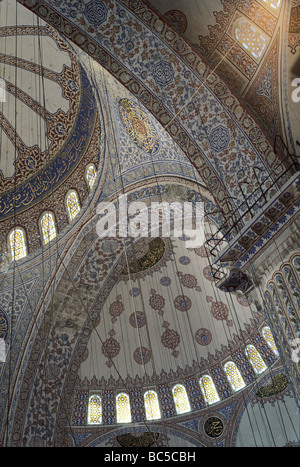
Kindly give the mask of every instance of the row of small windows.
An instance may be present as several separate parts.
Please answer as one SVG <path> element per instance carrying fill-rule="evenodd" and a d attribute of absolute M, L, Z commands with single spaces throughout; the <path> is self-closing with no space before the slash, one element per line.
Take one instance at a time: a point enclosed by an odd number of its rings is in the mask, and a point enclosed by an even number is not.
<path fill-rule="evenodd" d="M 172 389 L 172 394 L 177 415 L 185 414 L 191 411 L 190 402 L 185 387 L 180 384 L 176 384 Z M 144 403 L 146 420 L 159 420 L 161 417 L 158 395 L 154 390 L 149 390 L 144 393 Z M 132 421 L 129 395 L 121 391 L 116 398 L 116 419 L 117 423 L 129 423 Z M 221 400 L 218 393 L 212 378 L 208 375 L 205 375 L 200 378 L 199 383 L 204 399 L 209 406 Z M 245 383 L 239 370 L 234 362 L 230 361 L 224 365 L 224 370 L 233 391 L 237 392 L 245 387 Z M 88 414 L 88 424 L 102 424 L 102 402 L 100 394 L 94 394 L 89 397 Z M 251 364 L 257 376 L 268 368 L 257 350 L 253 345 L 246 346 L 245 353 Z M 277 358 L 279 354 L 269 327 L 263 327 L 262 334 L 267 343 L 274 353 Z"/>
<path fill-rule="evenodd" d="M 24 230 L 20 227 L 16 227 L 9 233 L 9 245 L 13 261 L 21 259 L 27 255 L 27 244 Z M 57 236 L 57 233 L 55 225 L 54 215 L 49 211 L 44 213 L 40 219 L 40 226 L 42 237 L 42 241 L 45 246 L 47 244 Z M 66 197 L 66 207 L 69 220 L 71 221 L 80 213 L 80 206 L 78 194 L 75 190 L 71 190 Z M 92 189 L 96 176 L 96 171 L 94 165 L 92 164 L 87 166 L 86 173 L 86 178 L 89 188 Z"/>
<path fill-rule="evenodd" d="M 267 37 L 254 26 L 251 22 L 244 18 L 242 18 L 236 23 L 235 30 L 235 37 L 241 46 L 256 59 L 260 59 L 263 53 L 266 48 L 267 42 Z M 280 8 L 281 0 L 262 0 L 267 6 L 276 11 Z"/>

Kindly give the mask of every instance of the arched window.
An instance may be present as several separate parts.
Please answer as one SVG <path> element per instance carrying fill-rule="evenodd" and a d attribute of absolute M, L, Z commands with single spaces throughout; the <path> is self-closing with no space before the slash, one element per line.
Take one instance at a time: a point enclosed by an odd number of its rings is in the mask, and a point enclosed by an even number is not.
<path fill-rule="evenodd" d="M 229 382 L 233 390 L 234 391 L 238 391 L 243 388 L 245 387 L 245 383 L 240 373 L 240 372 L 235 363 L 230 361 L 231 362 L 227 362 L 224 366 L 224 370 L 227 376 Z"/>
<path fill-rule="evenodd" d="M 148 420 L 154 420 L 159 419 L 161 418 L 161 414 L 159 404 L 158 397 L 156 392 L 152 390 L 148 390 L 144 395 L 144 399 L 146 418 Z"/>
<path fill-rule="evenodd" d="M 260 374 L 265 371 L 267 367 L 258 351 L 257 350 L 253 345 L 247 345 L 246 348 L 245 352 L 256 374 Z"/>
<path fill-rule="evenodd" d="M 98 395 L 93 395 L 89 397 L 88 410 L 88 424 L 101 424 L 102 422 L 102 404 L 101 397 Z"/>
<path fill-rule="evenodd" d="M 174 400 L 176 410 L 177 414 L 183 414 L 191 411 L 191 409 L 187 393 L 185 387 L 182 385 L 178 384 L 173 387 L 172 392 Z"/>
<path fill-rule="evenodd" d="M 131 421 L 131 413 L 129 396 L 125 393 L 121 393 L 117 395 L 116 400 L 116 409 L 117 423 L 130 423 Z"/>
<path fill-rule="evenodd" d="M 279 355 L 279 353 L 274 340 L 271 330 L 269 327 L 264 327 L 262 330 L 262 334 L 269 347 L 270 347 L 274 354 L 274 355 L 278 357 Z"/>
<path fill-rule="evenodd" d="M 52 240 L 56 237 L 56 230 L 55 226 L 54 217 L 52 213 L 50 212 L 45 212 L 40 221 L 42 233 L 43 243 L 46 244 Z"/>
<path fill-rule="evenodd" d="M 93 164 L 89 164 L 87 167 L 86 172 L 86 178 L 88 185 L 90 189 L 92 188 L 96 178 L 96 170 L 94 165 Z"/>
<path fill-rule="evenodd" d="M 278 10 L 280 8 L 281 0 L 263 0 L 263 2 L 273 9 L 276 10 Z"/>
<path fill-rule="evenodd" d="M 21 228 L 14 228 L 11 232 L 9 236 L 9 240 L 10 248 L 12 259 L 13 261 L 18 260 L 26 256 L 27 254 L 26 242 L 25 237 L 24 230 Z"/>
<path fill-rule="evenodd" d="M 262 55 L 266 47 L 267 40 L 264 35 L 259 32 L 250 22 L 244 19 L 242 19 L 237 22 L 235 29 L 235 35 L 237 40 L 255 59 L 259 59 Z"/>
<path fill-rule="evenodd" d="M 219 401 L 220 399 L 212 379 L 209 375 L 205 375 L 201 377 L 200 382 L 200 387 L 204 398 L 206 402 L 210 405 L 215 403 Z"/>
<path fill-rule="evenodd" d="M 66 198 L 66 202 L 67 210 L 69 218 L 71 221 L 77 216 L 80 211 L 80 206 L 78 196 L 75 190 L 73 190 L 69 192 Z"/>

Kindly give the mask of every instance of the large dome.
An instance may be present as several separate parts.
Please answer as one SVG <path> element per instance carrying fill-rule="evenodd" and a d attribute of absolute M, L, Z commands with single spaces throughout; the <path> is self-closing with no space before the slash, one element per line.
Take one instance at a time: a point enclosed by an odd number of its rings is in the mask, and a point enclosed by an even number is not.
<path fill-rule="evenodd" d="M 69 188 L 75 186 L 78 190 L 81 204 L 89 193 L 85 182 L 78 186 L 78 178 L 84 180 L 84 169 L 89 162 L 97 163 L 99 156 L 99 146 L 100 124 L 97 108 L 89 79 L 71 47 L 53 28 L 40 21 L 30 12 L 14 3 L 2 3 L 1 8 L 1 51 L 0 72 L 4 94 L 1 105 L 0 176 L 1 197 L 0 202 L 1 223 L 0 228 L 2 234 L 7 234 L 16 222 L 26 231 L 31 240 L 30 252 L 38 247 L 38 217 L 43 209 L 53 209 L 58 227 L 60 231 L 67 222 L 66 214 L 55 207 L 59 201 L 63 207 L 65 196 Z M 13 26 L 17 15 L 23 16 L 18 21 L 18 26 Z"/>

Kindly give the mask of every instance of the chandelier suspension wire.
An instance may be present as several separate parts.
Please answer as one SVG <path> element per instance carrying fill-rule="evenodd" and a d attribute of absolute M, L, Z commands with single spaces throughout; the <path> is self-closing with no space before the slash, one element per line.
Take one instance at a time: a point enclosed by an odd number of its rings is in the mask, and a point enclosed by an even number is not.
<path fill-rule="evenodd" d="M 115 130 L 112 117 L 110 101 L 110 97 L 107 88 L 106 80 L 102 69 L 102 80 L 104 84 L 105 90 L 106 96 L 107 94 L 108 109 L 110 120 L 115 148 L 116 152 L 118 166 L 122 187 L 122 194 L 125 195 L 125 189 L 122 175 L 122 171 L 119 156 L 117 143 L 115 135 Z M 127 247 L 123 238 L 124 250 L 125 257 L 127 264 L 127 268 L 129 275 L 129 280 L 131 284 L 132 282 L 130 273 L 129 262 L 127 254 Z M 140 333 L 138 326 L 137 331 L 138 337 L 140 344 L 140 348 L 142 349 Z M 136 312 L 135 305 L 132 297 L 131 296 L 133 304 L 132 310 L 133 309 L 136 317 L 137 317 Z M 149 420 L 147 423 L 144 419 L 145 424 L 149 431 Z M 134 245 L 132 242 L 133 256 L 135 257 Z M 149 332 L 147 328 L 147 330 L 149 343 L 151 346 Z M 143 362 L 144 372 L 145 370 L 145 363 Z M 117 180 L 117 178 L 115 175 L 115 184 Z M 125 381 L 123 381 L 124 386 L 126 387 Z M 96 83 L 96 80 L 94 76 L 94 83 Z M 155 373 L 155 368 L 153 369 L 154 373 Z M 113 172 L 113 168 L 112 166 L 112 174 Z M 152 366 L 154 363 L 152 360 Z M 154 440 L 156 444 L 156 440 L 154 439 Z M 153 352 L 150 353 L 153 355 Z M 111 164 L 112 162 L 110 158 Z M 146 324 L 147 327 L 147 321 Z M 93 67 L 92 68 L 93 71 Z"/>
<path fill-rule="evenodd" d="M 117 139 L 115 133 L 115 129 L 113 121 L 111 108 L 110 97 L 107 87 L 106 79 L 103 72 L 103 80 L 105 91 L 107 97 L 108 107 L 110 117 L 110 121 L 112 129 L 113 139 L 115 147 L 118 166 L 122 187 L 122 194 L 125 195 L 126 191 L 122 174 L 122 168 L 119 155 Z M 151 362 L 153 370 L 153 374 L 157 374 L 156 373 L 155 363 L 153 359 L 153 350 L 151 345 L 151 341 L 148 326 L 146 310 L 144 303 L 143 304 L 143 308 L 146 318 L 146 329 L 148 341 L 150 347 L 151 355 Z M 129 260 L 127 252 L 129 247 L 126 244 L 125 239 L 123 236 L 124 253 L 126 261 L 126 265 L 128 273 L 130 286 L 133 287 L 133 283 L 130 270 Z M 135 253 L 135 243 L 131 237 L 130 245 L 132 249 L 134 263 L 137 264 L 137 259 Z M 131 295 L 132 309 L 135 316 L 136 322 L 138 322 L 137 310 L 135 304 L 133 297 Z M 139 326 L 137 326 L 136 331 L 141 351 L 142 351 L 142 344 Z M 147 377 L 146 379 L 146 371 L 144 359 L 143 358 L 144 380 L 146 386 Z M 151 432 L 150 428 L 151 424 L 144 418 L 144 422 L 150 434 Z M 156 439 L 153 440 L 156 446 Z M 127 217 L 126 222 L 129 221 Z M 146 389 L 149 390 L 149 387 Z"/>

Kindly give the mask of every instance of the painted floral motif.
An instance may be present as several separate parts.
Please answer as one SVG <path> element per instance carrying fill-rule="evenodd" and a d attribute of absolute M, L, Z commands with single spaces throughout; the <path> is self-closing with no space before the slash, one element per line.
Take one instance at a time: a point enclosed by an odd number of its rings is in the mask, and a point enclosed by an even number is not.
<path fill-rule="evenodd" d="M 118 317 L 122 314 L 124 310 L 124 306 L 122 302 L 121 301 L 121 295 L 118 295 L 115 301 L 111 304 L 109 308 L 109 312 L 112 318 L 111 320 L 113 324 L 114 323 L 116 322 Z"/>
<path fill-rule="evenodd" d="M 104 2 L 103 2 L 99 0 L 92 0 L 86 4 L 84 14 L 90 24 L 94 26 L 98 26 L 104 22 L 106 21 L 107 17 L 108 10 Z"/>
<path fill-rule="evenodd" d="M 218 153 L 227 149 L 228 146 L 230 141 L 230 134 L 229 129 L 221 125 L 220 125 L 212 130 L 209 138 L 211 146 L 214 151 Z"/>
<path fill-rule="evenodd" d="M 185 15 L 182 11 L 178 10 L 170 10 L 164 14 L 165 18 L 167 18 L 168 21 L 172 23 L 173 27 L 177 28 L 179 32 L 183 33 L 186 31 L 187 27 L 187 19 Z"/>
<path fill-rule="evenodd" d="M 183 286 L 187 287 L 188 288 L 194 289 L 197 291 L 201 292 L 202 290 L 200 286 L 198 284 L 196 277 L 190 274 L 183 274 L 182 272 L 178 271 L 177 273 Z"/>
<path fill-rule="evenodd" d="M 195 334 L 195 339 L 198 344 L 202 346 L 205 346 L 210 344 L 212 340 L 212 335 L 210 331 L 208 329 L 204 328 L 201 328 L 197 330 Z"/>
<path fill-rule="evenodd" d="M 226 305 L 222 302 L 213 302 L 213 298 L 208 296 L 207 299 L 206 297 L 208 303 L 212 303 L 211 309 L 211 313 L 213 317 L 217 320 L 224 320 L 228 326 L 233 326 L 233 321 L 228 319 L 229 315 L 229 309 L 227 305 Z"/>
<path fill-rule="evenodd" d="M 110 334 L 111 334 L 109 338 L 104 342 L 103 342 L 101 350 L 103 355 L 110 360 L 105 364 L 109 367 L 111 366 L 111 359 L 112 359 L 117 356 L 120 352 L 120 345 L 118 341 L 113 337 L 115 331 L 111 331 Z"/>
<path fill-rule="evenodd" d="M 171 63 L 164 60 L 161 60 L 153 66 L 153 76 L 155 81 L 159 86 L 163 88 L 171 84 L 174 78 L 174 71 L 173 67 Z"/>
<path fill-rule="evenodd" d="M 132 100 L 126 99 L 121 99 L 119 103 L 119 110 L 122 122 L 132 141 L 136 144 L 138 148 L 152 155 L 156 154 L 159 150 L 159 140 L 157 132 L 151 120 L 146 113 L 143 112 L 138 104 Z"/>
<path fill-rule="evenodd" d="M 129 321 L 132 327 L 136 328 L 140 328 L 144 326 L 146 323 L 146 317 L 144 312 L 138 311 L 137 312 L 133 312 L 130 316 Z"/>
<path fill-rule="evenodd" d="M 158 314 L 163 315 L 164 311 L 163 310 L 165 304 L 165 300 L 161 295 L 157 294 L 155 290 L 153 289 L 150 290 L 151 296 L 149 300 L 149 303 L 152 309 L 153 309 L 158 311 Z"/>
<path fill-rule="evenodd" d="M 190 264 L 190 258 L 187 257 L 187 256 L 183 256 L 179 258 L 179 261 L 182 265 L 186 265 Z"/>
<path fill-rule="evenodd" d="M 165 347 L 172 350 L 172 355 L 176 358 L 179 354 L 179 352 L 175 350 L 178 346 L 181 340 L 179 333 L 177 331 L 167 328 L 161 337 L 161 341 L 164 346 Z"/>
<path fill-rule="evenodd" d="M 136 287 L 134 287 L 129 291 L 129 295 L 133 297 L 137 297 L 140 293 L 140 289 Z"/>
<path fill-rule="evenodd" d="M 209 248 L 203 245 L 202 247 L 196 248 L 193 250 L 197 256 L 204 258 L 206 258 L 210 256 L 210 253 Z"/>
<path fill-rule="evenodd" d="M 162 277 L 160 281 L 161 285 L 165 286 L 169 286 L 171 283 L 171 279 L 168 277 Z"/>
<path fill-rule="evenodd" d="M 210 266 L 206 266 L 203 270 L 203 275 L 205 278 L 206 279 L 212 282 L 217 281 L 215 280 L 221 279 L 221 277 L 220 273 L 213 271 L 211 267 Z"/>
<path fill-rule="evenodd" d="M 151 357 L 151 352 L 148 348 L 144 347 L 138 347 L 134 352 L 133 357 L 137 364 L 142 365 L 146 364 L 150 361 Z"/>
<path fill-rule="evenodd" d="M 191 307 L 192 303 L 189 297 L 188 297 L 184 295 L 179 295 L 181 296 L 177 296 L 174 301 L 175 308 L 183 312 L 188 311 Z"/>

